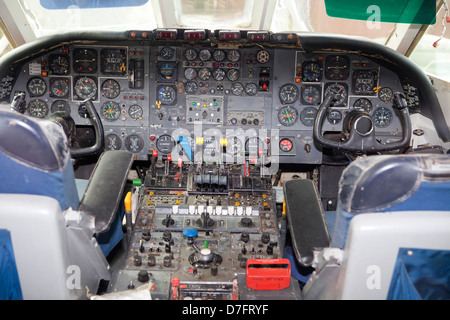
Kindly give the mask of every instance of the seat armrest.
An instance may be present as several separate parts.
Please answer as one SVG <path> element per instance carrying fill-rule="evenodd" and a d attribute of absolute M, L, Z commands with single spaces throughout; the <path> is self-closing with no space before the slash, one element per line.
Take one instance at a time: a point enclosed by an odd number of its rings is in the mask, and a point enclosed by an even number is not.
<path fill-rule="evenodd" d="M 134 155 L 126 151 L 106 151 L 100 157 L 89 180 L 88 184 L 78 209 L 83 215 L 88 217 L 94 221 L 94 227 L 93 232 L 100 233 L 108 231 L 115 217 L 115 214 L 119 206 L 127 179 L 128 174 L 134 159 Z"/>
<path fill-rule="evenodd" d="M 314 250 L 330 246 L 330 238 L 327 227 L 320 200 L 314 183 L 310 180 L 291 180 L 284 183 L 284 195 L 289 228 L 292 240 L 294 253 L 298 262 L 302 265 L 308 267 L 312 265 L 314 258 Z"/>

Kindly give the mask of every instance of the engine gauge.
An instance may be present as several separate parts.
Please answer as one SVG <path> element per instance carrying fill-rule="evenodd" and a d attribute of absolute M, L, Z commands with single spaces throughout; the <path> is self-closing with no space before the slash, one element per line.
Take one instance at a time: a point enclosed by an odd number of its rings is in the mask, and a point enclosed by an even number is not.
<path fill-rule="evenodd" d="M 292 151 L 293 147 L 293 144 L 291 140 L 287 138 L 285 138 L 280 141 L 279 146 L 280 150 L 284 152 L 288 152 Z"/>
<path fill-rule="evenodd" d="M 159 51 L 159 55 L 162 59 L 166 60 L 170 60 L 174 57 L 174 53 L 175 53 L 173 48 L 169 47 L 164 47 Z"/>
<path fill-rule="evenodd" d="M 195 60 L 196 59 L 198 55 L 196 51 L 193 49 L 187 49 L 185 52 L 184 57 L 185 55 L 186 60 L 191 61 Z"/>
<path fill-rule="evenodd" d="M 221 61 L 225 60 L 226 55 L 224 51 L 222 50 L 217 50 L 215 51 L 214 51 L 213 55 L 213 59 L 217 62 L 223 62 Z"/>
<path fill-rule="evenodd" d="M 68 115 L 70 115 L 71 111 L 71 107 L 70 107 L 69 103 L 64 100 L 57 100 L 56 102 L 55 100 L 51 106 L 51 113 L 60 112 L 62 112 Z"/>
<path fill-rule="evenodd" d="M 114 99 L 119 96 L 121 90 L 120 85 L 117 81 L 112 79 L 109 79 L 104 81 L 101 87 L 101 91 L 103 96 L 109 99 Z"/>
<path fill-rule="evenodd" d="M 143 149 L 145 144 L 144 139 L 140 136 L 136 134 L 134 134 L 127 137 L 126 136 L 125 142 L 125 146 L 128 151 L 134 153 L 139 153 Z"/>
<path fill-rule="evenodd" d="M 36 77 L 30 79 L 27 84 L 27 89 L 31 97 L 38 97 L 44 95 L 46 91 L 47 87 L 46 83 L 45 82 L 42 78 Z"/>
<path fill-rule="evenodd" d="M 73 68 L 75 72 L 80 73 L 86 73 L 91 74 L 97 72 L 98 66 L 98 62 L 97 51 L 94 49 L 82 48 L 78 48 L 73 50 Z"/>
<path fill-rule="evenodd" d="M 211 75 L 211 71 L 207 68 L 204 68 L 200 69 L 200 70 L 198 74 L 199 78 L 203 81 L 208 81 L 210 79 Z"/>
<path fill-rule="evenodd" d="M 40 118 L 45 118 L 47 115 L 49 110 L 47 104 L 42 100 L 38 99 L 36 100 L 32 100 L 28 105 L 28 113 L 29 113 L 31 117 Z"/>
<path fill-rule="evenodd" d="M 370 113 L 372 109 L 372 105 L 371 101 L 365 98 L 361 98 L 356 101 L 353 106 L 355 110 L 363 112 Z"/>
<path fill-rule="evenodd" d="M 74 85 L 74 89 L 76 94 L 78 95 L 79 100 L 84 100 L 96 97 L 97 91 L 97 85 L 96 80 L 93 79 L 95 78 L 87 77 L 82 77 L 77 79 Z"/>
<path fill-rule="evenodd" d="M 378 96 L 383 102 L 387 103 L 392 101 L 394 97 L 394 94 L 392 89 L 388 87 L 384 87 L 378 91 Z"/>
<path fill-rule="evenodd" d="M 392 121 L 393 117 L 392 111 L 385 107 L 381 107 L 376 109 L 373 115 L 373 118 L 375 126 L 380 128 L 384 128 L 390 125 Z"/>
<path fill-rule="evenodd" d="M 300 119 L 301 121 L 304 125 L 309 127 L 314 126 L 314 124 L 317 112 L 317 109 L 313 107 L 305 107 L 300 114 Z"/>
<path fill-rule="evenodd" d="M 66 55 L 50 55 L 49 58 L 49 69 L 53 75 L 68 75 L 70 72 L 70 66 L 69 57 Z"/>
<path fill-rule="evenodd" d="M 285 84 L 280 88 L 279 93 L 279 97 L 282 104 L 291 104 L 297 101 L 299 94 L 299 89 L 293 84 Z"/>
<path fill-rule="evenodd" d="M 200 60 L 204 62 L 208 61 L 210 60 L 212 55 L 211 56 L 211 52 L 207 49 L 204 49 L 200 51 L 199 56 Z"/>
<path fill-rule="evenodd" d="M 69 79 L 65 78 L 54 78 L 50 80 L 50 96 L 55 97 L 62 98 L 67 97 L 70 89 L 70 83 Z"/>
<path fill-rule="evenodd" d="M 101 69 L 102 73 L 106 74 L 115 75 L 125 75 L 127 70 L 127 49 L 103 49 L 101 52 Z"/>
<path fill-rule="evenodd" d="M 104 119 L 108 121 L 114 121 L 118 120 L 121 114 L 121 110 L 119 105 L 115 102 L 110 101 L 104 103 L 101 108 L 101 114 Z"/>
<path fill-rule="evenodd" d="M 105 137 L 105 149 L 108 150 L 120 150 L 122 147 L 122 141 L 120 137 L 118 135 L 114 134 L 110 134 Z"/>
<path fill-rule="evenodd" d="M 195 82 L 191 81 L 189 82 L 187 82 L 185 86 L 185 90 L 186 94 L 195 94 L 197 92 L 198 86 Z"/>
<path fill-rule="evenodd" d="M 143 115 L 143 110 L 141 106 L 137 105 L 133 105 L 129 108 L 128 113 L 132 119 L 137 120 L 142 119 Z"/>
<path fill-rule="evenodd" d="M 176 100 L 176 90 L 171 86 L 161 86 L 158 88 L 158 92 L 157 95 L 162 104 L 167 105 L 172 105 Z"/>
<path fill-rule="evenodd" d="M 225 77 L 225 75 L 226 75 L 224 70 L 220 68 L 216 69 L 215 69 L 212 74 L 213 78 L 217 81 L 223 81 Z"/>
<path fill-rule="evenodd" d="M 375 89 L 377 85 L 378 81 L 378 72 L 375 70 L 367 70 L 356 70 L 353 74 L 353 93 L 356 95 L 368 95 L 372 96 L 376 94 Z"/>
<path fill-rule="evenodd" d="M 298 118 L 298 112 L 296 108 L 289 106 L 285 106 L 280 109 L 278 113 L 278 119 L 280 123 L 284 126 L 292 126 L 297 122 Z"/>
<path fill-rule="evenodd" d="M 244 88 L 242 84 L 238 82 L 236 82 L 231 86 L 231 90 L 234 95 L 239 96 L 244 92 Z"/>
<path fill-rule="evenodd" d="M 186 79 L 189 80 L 193 80 L 195 79 L 197 75 L 197 71 L 193 68 L 187 68 L 184 73 Z"/>
<path fill-rule="evenodd" d="M 321 102 L 321 98 L 322 94 L 321 92 L 322 88 L 320 86 L 314 85 L 306 85 L 302 86 L 302 96 L 301 94 L 303 104 L 316 105 L 320 104 Z"/>
<path fill-rule="evenodd" d="M 247 83 L 245 86 L 245 93 L 250 96 L 253 96 L 257 94 L 257 89 L 258 91 L 257 85 L 254 83 Z"/>
<path fill-rule="evenodd" d="M 344 83 L 333 83 L 328 85 L 325 92 L 325 96 L 326 96 L 331 92 L 333 92 L 338 98 L 334 101 L 333 105 L 335 106 L 339 106 L 343 107 L 347 105 L 346 101 L 347 101 L 348 94 L 347 85 Z"/>
<path fill-rule="evenodd" d="M 350 60 L 348 56 L 342 55 L 331 55 L 327 57 L 325 63 L 325 75 L 326 79 L 331 80 L 345 80 L 348 78 L 350 70 Z"/>
<path fill-rule="evenodd" d="M 227 76 L 230 81 L 235 81 L 239 79 L 239 70 L 235 69 L 231 69 L 227 72 Z"/>
<path fill-rule="evenodd" d="M 316 62 L 307 62 L 303 64 L 302 73 L 303 71 L 303 81 L 306 82 L 320 82 L 322 78 L 322 68 L 320 64 Z"/>
<path fill-rule="evenodd" d="M 156 146 L 159 151 L 164 154 L 170 154 L 172 151 L 175 145 L 175 143 L 171 136 L 169 135 L 161 135 L 158 140 L 157 138 Z"/>
<path fill-rule="evenodd" d="M 342 113 L 338 110 L 331 110 L 328 115 L 327 118 L 328 121 L 333 125 L 335 125 L 341 122 L 343 117 Z"/>
<path fill-rule="evenodd" d="M 228 52 L 227 57 L 230 62 L 238 62 L 240 59 L 240 54 L 238 50 L 233 49 Z"/>

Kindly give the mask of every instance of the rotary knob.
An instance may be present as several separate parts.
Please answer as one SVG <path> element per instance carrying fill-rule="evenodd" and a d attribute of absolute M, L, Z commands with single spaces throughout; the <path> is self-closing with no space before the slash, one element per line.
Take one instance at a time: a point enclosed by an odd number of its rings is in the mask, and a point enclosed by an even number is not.
<path fill-rule="evenodd" d="M 240 222 L 241 226 L 247 228 L 251 227 L 253 223 L 251 219 L 249 218 L 242 218 Z"/>

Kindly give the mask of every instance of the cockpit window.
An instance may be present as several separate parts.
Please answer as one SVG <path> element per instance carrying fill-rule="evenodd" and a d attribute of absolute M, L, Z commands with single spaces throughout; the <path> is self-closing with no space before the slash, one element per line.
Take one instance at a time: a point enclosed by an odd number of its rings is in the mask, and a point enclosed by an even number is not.
<path fill-rule="evenodd" d="M 82 9 L 102 8 L 123 7 L 129 7 L 142 6 L 150 0 L 40 0 L 40 3 L 43 8 L 51 10 L 57 10 L 66 9 L 70 7 L 74 7 Z"/>

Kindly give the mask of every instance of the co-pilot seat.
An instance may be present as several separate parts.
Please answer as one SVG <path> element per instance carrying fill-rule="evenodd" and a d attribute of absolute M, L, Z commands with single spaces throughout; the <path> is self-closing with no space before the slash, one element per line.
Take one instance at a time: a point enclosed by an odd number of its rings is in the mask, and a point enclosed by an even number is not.
<path fill-rule="evenodd" d="M 307 180 L 291 181 L 285 184 L 286 209 L 293 242 L 293 249 L 299 265 L 314 268 L 303 290 L 304 299 L 450 299 L 450 158 L 446 155 L 424 155 L 406 155 L 372 156 L 356 160 L 345 169 L 339 183 L 338 205 L 332 232 L 328 233 L 328 226 L 313 183 Z"/>
<path fill-rule="evenodd" d="M 114 230 L 117 210 L 121 202 L 127 175 L 133 160 L 133 155 L 124 151 L 105 152 L 101 156 L 88 183 L 84 194 L 78 195 L 67 139 L 61 126 L 50 121 L 33 119 L 18 113 L 7 111 L 0 111 L 0 176 L 2 180 L 0 187 L 0 229 L 6 230 L 10 235 L 22 293 L 24 299 L 63 299 L 86 298 L 87 287 L 94 295 L 101 279 L 108 280 L 110 276 L 109 269 L 105 256 L 120 239 L 120 233 L 116 233 L 116 239 L 106 241 L 104 248 L 95 238 Z"/>

